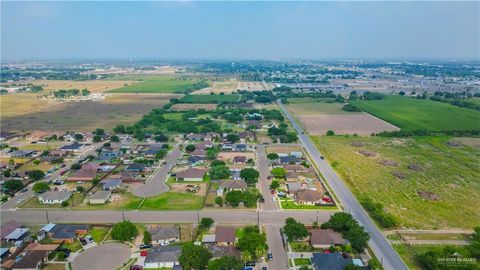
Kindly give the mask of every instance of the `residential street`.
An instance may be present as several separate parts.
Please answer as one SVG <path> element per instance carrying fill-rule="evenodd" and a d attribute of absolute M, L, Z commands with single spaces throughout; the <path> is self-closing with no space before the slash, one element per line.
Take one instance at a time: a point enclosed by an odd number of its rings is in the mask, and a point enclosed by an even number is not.
<path fill-rule="evenodd" d="M 169 152 L 165 160 L 166 164 L 162 165 L 162 161 L 160 161 L 160 165 L 156 168 L 151 177 L 147 182 L 133 189 L 132 193 L 139 197 L 151 197 L 156 196 L 168 191 L 169 189 L 168 185 L 165 182 L 169 173 L 171 167 L 175 165 L 178 159 L 182 156 L 182 152 L 180 149 L 180 143 L 175 145 L 173 150 Z"/>
<path fill-rule="evenodd" d="M 321 154 L 310 139 L 304 132 L 303 130 L 297 123 L 291 114 L 286 110 L 281 101 L 278 101 L 279 106 L 297 132 L 300 140 L 302 144 L 313 160 L 324 177 L 339 199 L 341 204 L 343 205 L 344 210 L 352 214 L 366 230 L 370 234 L 371 238 L 369 245 L 379 261 L 383 262 L 383 267 L 386 269 L 402 270 L 409 269 L 397 253 L 396 253 L 378 227 L 377 227 L 346 186 L 326 160 L 321 159 Z"/>
<path fill-rule="evenodd" d="M 256 148 L 257 161 L 257 165 L 260 175 L 259 179 L 259 183 L 260 191 L 266 201 L 260 205 L 263 210 L 278 210 L 277 202 L 273 202 L 273 196 L 270 191 L 269 187 L 272 181 L 267 179 L 270 173 L 269 171 L 266 154 L 265 147 L 264 145 L 257 145 Z"/>
<path fill-rule="evenodd" d="M 268 262 L 269 269 L 284 270 L 288 269 L 288 264 L 287 253 L 284 247 L 282 237 L 280 231 L 281 225 L 269 225 L 265 226 L 267 237 L 267 243 L 271 252 L 272 252 L 273 260 Z"/>
<path fill-rule="evenodd" d="M 70 168 L 71 165 L 78 162 L 80 160 L 91 154 L 98 148 L 103 144 L 94 144 L 90 146 L 83 150 L 81 154 L 76 156 L 71 160 L 65 162 L 66 166 L 65 167 L 54 172 L 47 178 L 42 181 L 54 181 L 57 179 L 61 178 L 60 172 L 66 168 Z M 21 192 L 17 192 L 14 197 L 10 199 L 1 205 L 2 210 L 7 210 L 15 208 L 18 205 L 17 200 L 24 200 L 34 195 L 32 191 L 33 183 L 28 186 L 28 191 L 23 193 Z"/>

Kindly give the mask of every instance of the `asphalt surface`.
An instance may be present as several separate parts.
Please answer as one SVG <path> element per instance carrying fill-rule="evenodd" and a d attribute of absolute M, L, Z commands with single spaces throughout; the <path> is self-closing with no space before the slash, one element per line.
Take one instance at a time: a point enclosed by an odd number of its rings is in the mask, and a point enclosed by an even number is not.
<path fill-rule="evenodd" d="M 305 135 L 303 130 L 297 123 L 291 114 L 285 108 L 279 100 L 279 106 L 287 117 L 298 134 L 299 139 L 311 158 L 325 178 L 327 182 L 336 194 L 344 208 L 344 210 L 352 214 L 366 230 L 370 234 L 371 238 L 369 242 L 369 245 L 377 258 L 383 265 L 384 269 L 402 270 L 408 268 L 404 262 L 394 250 L 381 232 L 355 198 L 340 178 L 326 160 L 321 159 L 321 154 L 307 135 Z"/>
<path fill-rule="evenodd" d="M 268 261 L 268 268 L 278 270 L 288 270 L 288 263 L 287 254 L 283 244 L 283 242 L 280 231 L 281 225 L 267 225 L 265 227 L 267 238 L 267 242 L 269 250 L 272 254 L 273 259 L 270 261 Z"/>
<path fill-rule="evenodd" d="M 52 173 L 49 177 L 41 181 L 55 181 L 63 176 L 60 175 L 61 171 L 68 169 L 72 164 L 76 163 L 83 158 L 93 153 L 96 149 L 103 144 L 94 144 L 83 150 L 81 153 L 70 160 L 65 162 L 66 166 Z M 33 183 L 27 186 L 28 190 L 27 192 L 20 192 L 16 193 L 14 197 L 10 199 L 1 205 L 1 210 L 7 210 L 12 209 L 18 206 L 17 200 L 23 200 L 22 202 L 34 195 L 32 188 L 34 183 Z"/>
<path fill-rule="evenodd" d="M 266 210 L 278 210 L 277 202 L 273 202 L 273 196 L 270 191 L 269 187 L 272 181 L 267 179 L 270 174 L 266 154 L 264 145 L 257 145 L 256 147 L 257 163 L 257 167 L 260 174 L 259 179 L 259 183 L 260 191 L 264 198 L 265 202 L 261 204 L 261 209 Z"/>
<path fill-rule="evenodd" d="M 108 243 L 89 248 L 82 252 L 73 260 L 72 265 L 72 270 L 79 270 L 102 269 L 117 269 L 130 259 L 131 253 L 130 247 L 124 244 L 118 243 Z"/>
<path fill-rule="evenodd" d="M 275 225 L 279 226 L 283 225 L 286 218 L 292 217 L 301 222 L 306 223 L 312 223 L 318 219 L 319 223 L 327 222 L 333 211 L 321 211 L 317 212 L 309 211 L 246 211 L 238 210 L 218 209 L 195 211 L 119 211 L 107 210 L 103 211 L 57 210 L 52 209 L 48 210 L 18 210 L 1 210 L 1 225 L 13 219 L 26 224 L 71 223 L 88 223 L 95 224 L 116 223 L 124 220 L 129 220 L 136 223 L 190 223 L 197 224 L 202 217 L 210 217 L 220 224 L 241 225 Z"/>
<path fill-rule="evenodd" d="M 135 196 L 142 197 L 151 197 L 159 195 L 169 190 L 169 186 L 165 182 L 170 170 L 170 165 L 172 168 L 176 164 L 178 159 L 182 156 L 182 152 L 180 149 L 180 144 L 176 144 L 173 150 L 169 152 L 165 160 L 166 164 L 162 165 L 163 161 L 160 161 L 160 165 L 156 168 L 152 174 L 152 177 L 145 183 L 135 188 L 132 192 Z"/>

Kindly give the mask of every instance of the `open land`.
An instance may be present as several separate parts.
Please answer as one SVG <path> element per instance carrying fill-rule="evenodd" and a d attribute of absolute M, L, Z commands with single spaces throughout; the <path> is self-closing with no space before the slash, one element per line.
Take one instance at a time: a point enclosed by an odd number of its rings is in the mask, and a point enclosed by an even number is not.
<path fill-rule="evenodd" d="M 208 111 L 209 110 L 214 110 L 217 108 L 217 104 L 210 104 L 206 103 L 202 104 L 188 103 L 181 103 L 177 104 L 174 104 L 172 107 L 173 110 L 180 111 L 193 110 L 204 109 Z"/>
<path fill-rule="evenodd" d="M 233 94 L 229 94 L 227 95 L 187 95 L 179 100 L 183 103 L 234 103 L 239 101 L 240 97 L 241 96 Z"/>
<path fill-rule="evenodd" d="M 83 81 L 61 80 L 36 80 L 32 81 L 27 81 L 24 83 L 31 83 L 35 85 L 39 85 L 43 87 L 45 91 L 50 91 L 64 89 L 87 89 L 93 93 L 98 93 L 124 87 L 127 85 L 131 85 L 138 82 L 137 81 L 127 80 L 87 80 Z"/>
<path fill-rule="evenodd" d="M 275 86 L 275 85 L 271 83 L 257 82 L 240 82 L 238 86 L 238 89 L 242 90 L 251 91 L 261 91 L 265 90 L 269 91 L 273 89 Z"/>
<path fill-rule="evenodd" d="M 55 105 L 50 107 L 42 105 L 33 111 L 16 116 L 9 115 L 5 117 L 3 113 L 4 108 L 7 112 L 16 110 L 12 107 L 16 104 L 21 111 L 28 111 L 27 107 L 30 102 L 51 104 L 49 101 L 41 100 L 31 97 L 32 101 L 28 101 L 24 103 L 9 104 L 2 99 L 2 122 L 1 126 L 3 131 L 25 131 L 38 130 L 55 131 L 59 130 L 82 131 L 94 129 L 100 127 L 108 130 L 119 124 L 132 124 L 139 120 L 142 116 L 154 108 L 158 108 L 168 103 L 171 98 L 180 96 L 175 95 L 129 94 L 122 94 L 120 95 L 111 95 L 100 101 L 70 102 L 54 102 Z"/>
<path fill-rule="evenodd" d="M 471 228 L 477 225 L 480 219 L 478 195 L 480 191 L 480 186 L 477 180 L 480 176 L 480 169 L 478 162 L 480 155 L 480 150 L 468 146 L 454 147 L 447 144 L 452 138 L 444 137 L 431 137 L 400 139 L 372 137 L 356 137 L 324 136 L 314 138 L 315 144 L 341 176 L 352 192 L 358 197 L 367 196 L 376 202 L 380 202 L 385 206 L 385 210 L 397 217 L 401 226 L 409 228 L 426 228 L 430 229 L 453 228 Z"/>
<path fill-rule="evenodd" d="M 213 81 L 212 86 L 193 92 L 192 94 L 211 94 L 209 93 L 219 94 L 221 93 L 230 94 L 239 89 L 239 82 L 232 81 L 234 82 L 214 82 Z"/>
<path fill-rule="evenodd" d="M 408 130 L 418 130 L 418 129 L 435 131 L 456 130 L 468 130 L 475 129 L 480 127 L 480 112 L 430 100 L 416 99 L 399 96 L 387 96 L 383 100 L 358 100 L 350 102 L 355 106 L 400 128 Z"/>
<path fill-rule="evenodd" d="M 182 93 L 194 86 L 197 83 L 201 81 L 199 79 L 195 79 L 191 77 L 175 76 L 166 76 L 144 75 L 126 75 L 122 76 L 116 77 L 117 80 L 138 80 L 138 83 L 133 84 L 120 88 L 108 91 L 114 93 Z"/>

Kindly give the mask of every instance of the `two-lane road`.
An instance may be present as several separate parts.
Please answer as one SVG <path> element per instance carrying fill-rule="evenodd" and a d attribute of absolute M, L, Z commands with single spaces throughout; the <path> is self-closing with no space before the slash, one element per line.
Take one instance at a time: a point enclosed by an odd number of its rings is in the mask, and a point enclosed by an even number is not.
<path fill-rule="evenodd" d="M 404 262 L 391 246 L 385 237 L 371 219 L 340 178 L 326 160 L 323 160 L 320 153 L 308 136 L 304 134 L 303 130 L 280 101 L 277 101 L 280 107 L 298 134 L 299 139 L 302 144 L 324 177 L 339 199 L 345 210 L 351 213 L 365 228 L 371 237 L 369 244 L 376 257 L 382 262 L 385 269 L 402 270 L 408 268 Z"/>
<path fill-rule="evenodd" d="M 265 147 L 262 145 L 257 145 L 256 148 L 257 163 L 257 167 L 259 171 L 259 183 L 260 191 L 263 196 L 265 201 L 261 205 L 262 210 L 277 210 L 278 208 L 277 203 L 273 201 L 273 196 L 270 191 L 269 187 L 271 183 L 268 179 L 269 173 L 270 175 L 266 154 Z"/>

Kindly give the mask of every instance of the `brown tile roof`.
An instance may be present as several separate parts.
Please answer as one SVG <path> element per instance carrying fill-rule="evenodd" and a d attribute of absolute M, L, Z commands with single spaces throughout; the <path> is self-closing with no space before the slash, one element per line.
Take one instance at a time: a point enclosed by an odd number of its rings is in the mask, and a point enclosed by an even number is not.
<path fill-rule="evenodd" d="M 221 226 L 217 226 L 216 228 L 215 237 L 215 241 L 218 242 L 234 242 L 235 240 L 236 232 L 235 227 Z"/>
<path fill-rule="evenodd" d="M 60 245 L 61 244 L 44 244 L 34 243 L 30 243 L 25 249 L 25 250 L 30 251 L 36 250 L 53 251 L 57 249 Z"/>
<path fill-rule="evenodd" d="M 346 242 L 339 233 L 329 229 L 315 229 L 311 231 L 310 241 L 312 245 L 341 245 L 346 244 Z"/>
<path fill-rule="evenodd" d="M 46 257 L 49 253 L 49 251 L 45 250 L 34 250 L 36 251 L 31 251 L 20 260 L 13 265 L 12 268 L 29 269 L 36 269 L 40 262 L 42 262 L 44 257 Z"/>
<path fill-rule="evenodd" d="M 303 189 L 295 192 L 296 198 L 297 201 L 312 202 L 316 202 L 321 200 L 322 199 L 322 195 L 319 191 L 307 189 Z"/>
<path fill-rule="evenodd" d="M 77 171 L 76 171 L 70 176 L 67 178 L 92 178 L 92 179 L 96 176 L 96 172 L 88 169 L 83 169 L 83 168 Z"/>
<path fill-rule="evenodd" d="M 7 236 L 16 229 L 21 227 L 22 224 L 15 220 L 11 220 L 0 227 L 0 239 L 2 239 Z"/>
<path fill-rule="evenodd" d="M 179 178 L 203 178 L 207 170 L 206 169 L 196 168 L 189 168 L 185 170 L 177 173 L 176 177 Z"/>

